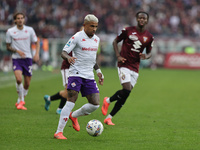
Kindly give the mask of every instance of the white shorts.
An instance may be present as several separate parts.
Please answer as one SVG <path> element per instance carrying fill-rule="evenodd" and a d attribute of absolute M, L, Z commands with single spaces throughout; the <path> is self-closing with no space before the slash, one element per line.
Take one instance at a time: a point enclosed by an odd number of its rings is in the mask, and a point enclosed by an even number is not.
<path fill-rule="evenodd" d="M 120 67 L 120 69 L 118 66 L 118 73 L 120 81 L 121 84 L 125 83 L 130 82 L 133 87 L 134 87 L 137 82 L 137 81 L 139 74 L 138 73 L 133 71 L 129 69 L 124 67 Z"/>
<path fill-rule="evenodd" d="M 61 71 L 63 83 L 64 88 L 66 84 L 68 84 L 69 70 L 70 69 L 62 69 Z"/>

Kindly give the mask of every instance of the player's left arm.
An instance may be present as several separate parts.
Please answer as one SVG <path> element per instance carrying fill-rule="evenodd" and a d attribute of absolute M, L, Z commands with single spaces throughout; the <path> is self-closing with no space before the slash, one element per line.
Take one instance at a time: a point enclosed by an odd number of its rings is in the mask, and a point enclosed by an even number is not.
<path fill-rule="evenodd" d="M 33 61 L 38 62 L 39 60 L 39 56 L 40 46 L 40 42 L 36 35 L 36 34 L 33 28 L 31 26 L 30 30 L 30 34 L 31 42 L 36 44 L 36 52 L 34 56 L 33 57 Z"/>
<path fill-rule="evenodd" d="M 152 55 L 151 50 L 153 46 L 153 41 L 154 43 L 153 39 L 146 48 L 146 54 L 141 53 L 139 54 L 141 59 L 142 59 L 142 60 L 151 58 Z"/>
<path fill-rule="evenodd" d="M 94 68 L 96 72 L 99 79 L 99 84 L 102 85 L 103 85 L 104 80 L 104 76 L 98 64 L 96 63 L 93 68 Z"/>
<path fill-rule="evenodd" d="M 33 58 L 34 61 L 37 62 L 39 61 L 39 55 L 40 47 L 40 43 L 38 39 L 36 43 L 35 41 L 36 47 L 36 52 Z"/>

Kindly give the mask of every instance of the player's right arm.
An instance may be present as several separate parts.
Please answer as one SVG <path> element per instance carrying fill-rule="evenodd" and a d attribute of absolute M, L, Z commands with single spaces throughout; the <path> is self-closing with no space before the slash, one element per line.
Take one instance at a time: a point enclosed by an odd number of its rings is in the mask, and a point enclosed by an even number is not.
<path fill-rule="evenodd" d="M 7 50 L 13 53 L 18 53 L 22 58 L 25 57 L 25 53 L 21 51 L 16 49 L 11 46 L 12 38 L 10 34 L 9 29 L 6 33 L 6 44 Z"/>
<path fill-rule="evenodd" d="M 75 48 L 76 44 L 77 37 L 75 37 L 75 35 L 71 37 L 64 47 L 62 53 L 61 52 L 61 57 L 65 60 L 67 60 L 72 66 L 75 62 L 76 59 L 78 59 L 74 57 L 69 55 L 71 51 Z"/>
<path fill-rule="evenodd" d="M 17 53 L 23 58 L 25 58 L 26 54 L 25 56 L 25 53 L 10 46 L 12 45 L 10 43 L 6 43 L 7 49 L 9 51 L 13 53 Z"/>
<path fill-rule="evenodd" d="M 74 61 L 78 58 L 72 57 L 65 51 L 62 51 L 61 56 L 64 60 L 66 60 L 72 65 L 76 62 Z"/>
<path fill-rule="evenodd" d="M 125 63 L 126 59 L 120 55 L 118 47 L 118 40 L 116 37 L 113 42 L 113 45 L 114 51 L 116 55 L 118 62 L 120 62 Z"/>

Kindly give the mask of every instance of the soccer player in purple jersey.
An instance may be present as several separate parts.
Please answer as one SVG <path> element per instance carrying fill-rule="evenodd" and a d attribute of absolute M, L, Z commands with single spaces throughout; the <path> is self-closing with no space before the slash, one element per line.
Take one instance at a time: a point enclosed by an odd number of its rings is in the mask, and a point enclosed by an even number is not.
<path fill-rule="evenodd" d="M 76 131 L 80 131 L 80 125 L 79 125 L 77 117 L 82 116 L 89 115 L 99 107 L 99 91 L 98 87 L 94 78 L 93 68 L 96 70 L 100 85 L 103 85 L 103 81 L 104 81 L 102 72 L 100 71 L 99 67 L 96 63 L 96 57 L 99 44 L 100 40 L 98 36 L 95 35 L 98 25 L 98 18 L 92 14 L 88 14 L 84 19 L 84 30 L 78 32 L 73 36 L 69 40 L 64 47 L 61 55 L 64 60 L 66 60 L 70 63 L 69 72 L 68 84 L 67 89 L 67 101 L 61 112 L 61 113 L 56 133 L 54 134 L 54 138 L 59 139 L 67 139 L 63 134 L 64 128 L 69 119 L 72 121 L 73 127 Z M 81 108 L 72 112 L 73 107 L 74 108 L 76 100 L 77 100 L 79 91 L 81 92 L 82 96 L 87 98 L 88 103 L 84 104 Z M 73 55 L 69 57 L 69 54 L 72 50 Z"/>
<path fill-rule="evenodd" d="M 36 43 L 36 52 L 33 58 L 33 59 L 36 63 L 39 59 L 39 54 L 40 46 L 38 40 L 37 42 L 37 37 L 33 28 L 28 26 L 24 25 L 25 20 L 25 16 L 22 12 L 17 12 L 13 17 L 14 21 L 16 25 L 13 27 L 9 28 L 7 32 L 6 33 L 6 40 L 7 50 L 13 53 L 12 55 L 13 69 L 16 80 L 16 87 L 18 95 L 18 99 L 16 104 L 15 105 L 17 109 L 26 110 L 28 109 L 24 106 L 25 104 L 24 97 L 27 95 L 32 75 L 32 60 L 31 47 L 31 43 Z M 24 84 L 23 86 L 22 79 L 22 74 L 24 77 Z"/>
<path fill-rule="evenodd" d="M 136 83 L 138 78 L 139 66 L 141 58 L 142 59 L 149 59 L 151 56 L 151 51 L 153 44 L 153 36 L 146 30 L 146 26 L 148 22 L 149 18 L 149 14 L 143 11 L 139 11 L 136 15 L 137 22 L 137 26 L 128 27 L 122 30 L 121 34 L 116 37 L 113 42 L 113 45 L 114 49 L 118 62 L 118 73 L 119 77 L 122 87 L 122 89 L 117 91 L 113 96 L 104 98 L 102 108 L 101 108 L 103 115 L 106 115 L 108 110 L 110 103 L 116 101 L 115 105 L 114 106 L 109 115 L 105 118 L 104 123 L 108 125 L 115 125 L 111 120 L 114 115 L 118 112 L 125 103 L 125 102 Z M 119 52 L 117 44 L 121 41 L 123 41 L 121 52 Z M 143 53 L 144 49 L 146 49 L 146 54 Z"/>

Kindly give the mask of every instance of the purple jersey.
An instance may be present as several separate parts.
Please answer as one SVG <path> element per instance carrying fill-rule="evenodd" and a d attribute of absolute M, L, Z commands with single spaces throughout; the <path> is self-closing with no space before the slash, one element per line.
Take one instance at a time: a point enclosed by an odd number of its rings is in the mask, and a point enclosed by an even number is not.
<path fill-rule="evenodd" d="M 123 57 L 127 59 L 125 62 L 126 63 L 118 63 L 118 67 L 123 67 L 128 68 L 136 72 L 139 72 L 140 57 L 139 54 L 140 52 L 141 54 L 146 47 L 146 52 L 148 53 L 151 51 L 153 43 L 153 37 L 146 29 L 145 31 L 141 33 L 137 31 L 136 27 L 135 26 L 133 27 L 128 27 L 124 29 L 123 29 L 121 34 L 117 36 L 117 42 L 119 42 L 123 40 L 123 42 L 120 54 Z"/>

